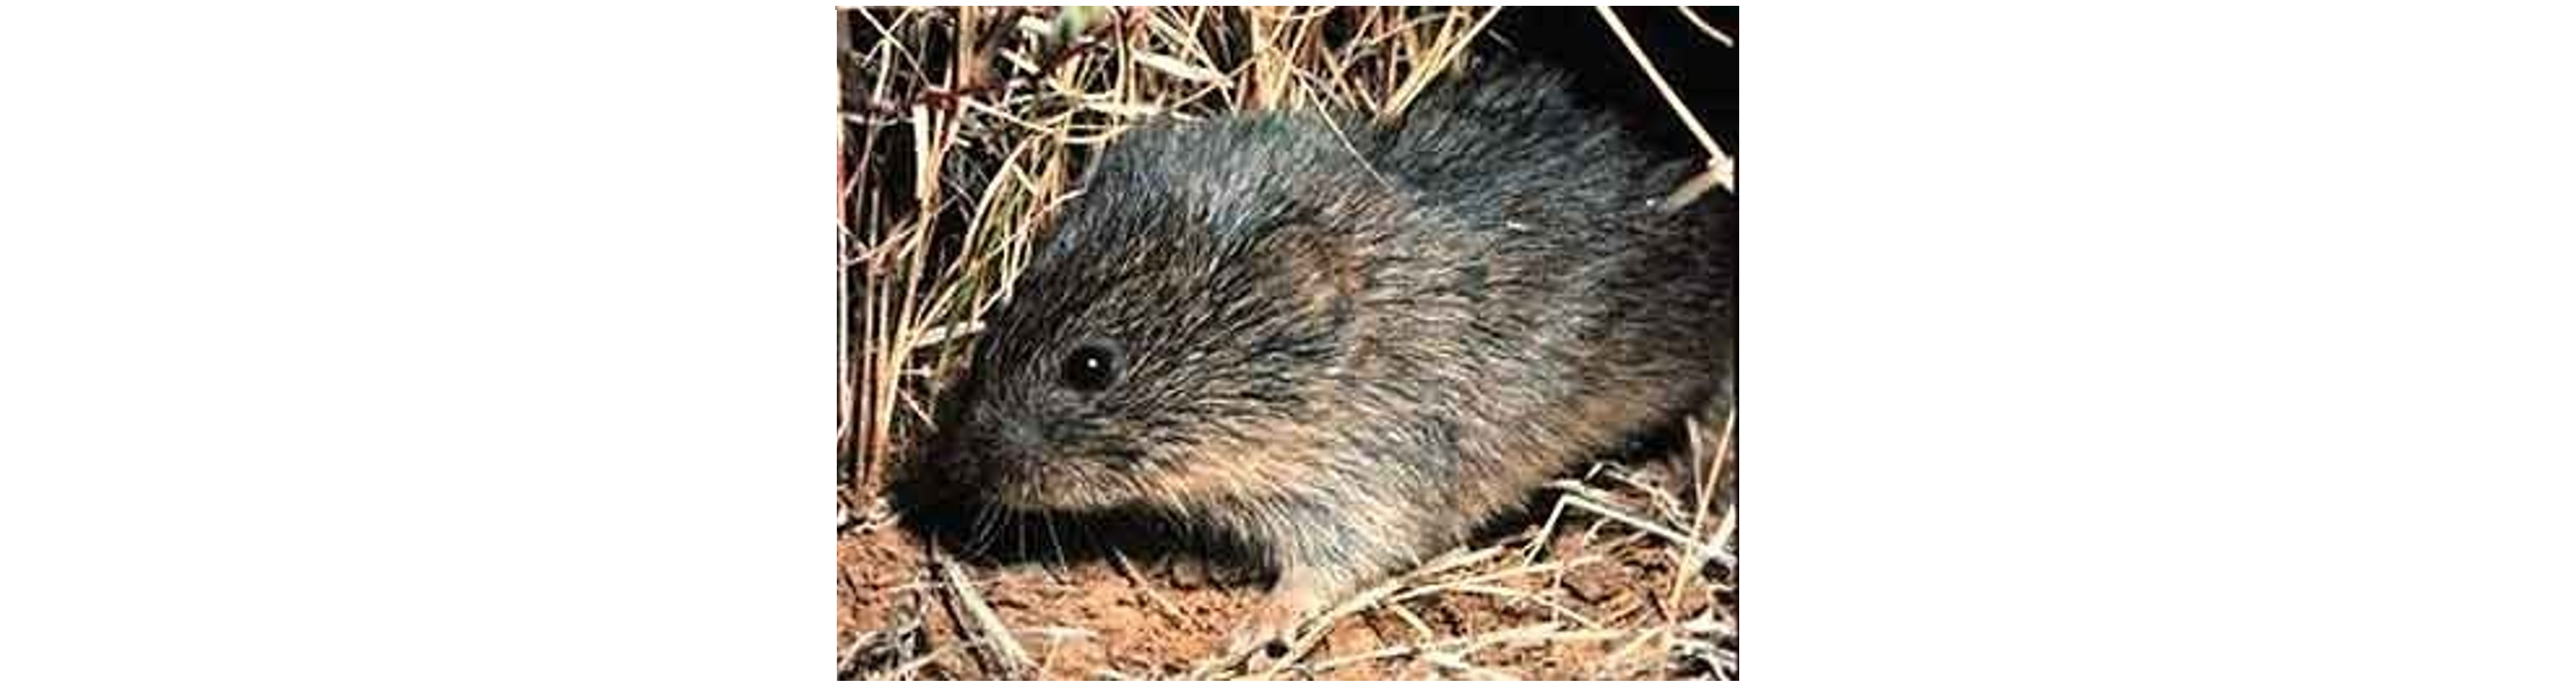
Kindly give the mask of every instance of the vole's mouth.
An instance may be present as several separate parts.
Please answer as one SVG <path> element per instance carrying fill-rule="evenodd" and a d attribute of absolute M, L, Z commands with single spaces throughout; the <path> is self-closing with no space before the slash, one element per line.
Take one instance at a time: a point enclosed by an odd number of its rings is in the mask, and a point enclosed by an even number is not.
<path fill-rule="evenodd" d="M 1014 509 L 1078 511 L 1106 509 L 1122 505 L 1122 500 L 1116 495 L 1124 491 L 1123 484 L 1104 482 L 1096 478 L 1084 478 L 1068 467 L 1049 473 L 1029 473 L 1015 477 L 996 478 L 988 494 L 994 502 Z"/>
<path fill-rule="evenodd" d="M 999 504 L 1016 509 L 1031 510 L 1053 508 L 1054 504 L 1044 496 L 1039 486 L 1024 479 L 1011 479 L 1001 487 L 995 488 L 990 494 L 992 499 Z"/>
<path fill-rule="evenodd" d="M 1050 455 L 998 429 L 969 429 L 947 434 L 934 451 L 932 463 L 936 463 L 955 496 L 1021 510 L 1091 510 L 1119 506 L 1136 487 L 1134 482 L 1102 464 L 1086 459 Z"/>

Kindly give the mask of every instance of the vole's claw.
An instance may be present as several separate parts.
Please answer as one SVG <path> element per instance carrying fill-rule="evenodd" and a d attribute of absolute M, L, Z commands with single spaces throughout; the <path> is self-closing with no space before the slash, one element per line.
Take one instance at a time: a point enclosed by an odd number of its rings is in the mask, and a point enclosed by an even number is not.
<path fill-rule="evenodd" d="M 1267 599 L 1257 607 L 1229 644 L 1229 657 L 1241 659 L 1249 673 L 1268 674 L 1292 662 L 1299 631 L 1326 612 L 1330 603 L 1348 587 L 1334 582 L 1335 577 L 1317 575 L 1317 569 L 1289 564 L 1280 571 L 1280 579 Z"/>
<path fill-rule="evenodd" d="M 1210 570 L 1210 564 L 1202 558 L 1194 556 L 1178 556 L 1171 562 L 1171 572 L 1175 587 L 1182 589 L 1193 589 L 1210 586 L 1214 578 Z"/>
<path fill-rule="evenodd" d="M 1292 605 L 1274 603 L 1264 604 L 1243 626 L 1235 631 L 1228 644 L 1228 657 L 1240 658 L 1249 673 L 1267 673 L 1284 664 L 1295 640 L 1294 635 L 1303 616 L 1303 612 Z"/>

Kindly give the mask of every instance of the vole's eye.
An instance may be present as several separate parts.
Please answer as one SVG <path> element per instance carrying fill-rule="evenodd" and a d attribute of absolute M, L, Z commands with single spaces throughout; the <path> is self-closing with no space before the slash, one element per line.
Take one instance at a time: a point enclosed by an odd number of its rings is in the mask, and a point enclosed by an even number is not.
<path fill-rule="evenodd" d="M 1061 371 L 1061 381 L 1068 387 L 1086 392 L 1106 389 L 1117 377 L 1116 357 L 1108 348 L 1097 345 L 1086 345 L 1077 348 L 1066 356 Z"/>

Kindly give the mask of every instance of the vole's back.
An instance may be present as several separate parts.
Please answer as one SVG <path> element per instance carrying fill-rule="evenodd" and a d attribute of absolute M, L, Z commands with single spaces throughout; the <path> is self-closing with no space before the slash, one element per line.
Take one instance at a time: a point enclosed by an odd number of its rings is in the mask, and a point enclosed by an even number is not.
<path fill-rule="evenodd" d="M 1431 488 L 1410 494 L 1450 516 L 1423 531 L 1426 545 L 1446 546 L 1494 513 L 1520 503 L 1543 479 L 1708 401 L 1731 364 L 1734 213 L 1723 192 L 1680 212 L 1659 212 L 1653 204 L 1691 173 L 1687 161 L 1651 156 L 1611 116 L 1579 104 L 1554 72 L 1518 71 L 1484 75 L 1428 94 L 1398 122 L 1359 133 L 1354 142 L 1374 170 L 1405 193 L 1411 209 L 1375 257 L 1363 321 L 1378 359 L 1348 377 L 1359 415 L 1401 428 L 1388 460 L 1424 471 Z"/>
<path fill-rule="evenodd" d="M 1441 239 L 1463 264 L 1492 264 L 1526 284 L 1485 311 L 1541 310 L 1523 306 L 1554 305 L 1554 313 L 1533 313 L 1523 320 L 1538 326 L 1580 324 L 1592 331 L 1579 339 L 1632 361 L 1615 363 L 1655 371 L 1660 356 L 1706 354 L 1722 348 L 1732 326 L 1734 211 L 1730 197 L 1716 192 L 1682 212 L 1660 212 L 1652 205 L 1691 173 L 1692 164 L 1644 151 L 1610 115 L 1576 102 L 1561 74 L 1540 70 L 1496 71 L 1428 94 L 1402 120 L 1371 134 L 1368 160 L 1422 193 L 1415 201 L 1462 224 L 1418 231 Z M 1674 340 L 1699 344 L 1667 347 Z"/>
<path fill-rule="evenodd" d="M 1436 210 L 1454 225 L 1417 227 L 1422 257 L 1475 273 L 1455 276 L 1414 268 L 1406 278 L 1434 280 L 1413 298 L 1469 300 L 1479 354 L 1522 357 L 1558 371 L 1500 371 L 1524 379 L 1566 379 L 1558 394 L 1615 394 L 1653 403 L 1645 385 L 1708 386 L 1719 371 L 1732 329 L 1733 209 L 1721 192 L 1681 212 L 1659 212 L 1653 204 L 1691 173 L 1688 162 L 1651 155 L 1625 133 L 1614 117 L 1576 102 L 1557 73 L 1525 70 L 1490 75 L 1429 94 L 1400 121 L 1374 134 L 1370 161 L 1421 192 L 1416 205 Z"/>

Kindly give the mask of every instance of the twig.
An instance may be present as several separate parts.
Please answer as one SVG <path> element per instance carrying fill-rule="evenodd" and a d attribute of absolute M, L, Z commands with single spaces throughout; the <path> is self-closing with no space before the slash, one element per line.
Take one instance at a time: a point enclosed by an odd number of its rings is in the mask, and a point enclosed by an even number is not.
<path fill-rule="evenodd" d="M 1444 588 L 1444 592 L 1458 592 L 1482 594 L 1508 600 L 1532 603 L 1568 618 L 1588 628 L 1601 628 L 1600 623 L 1564 605 L 1547 599 L 1541 595 L 1506 587 L 1490 585 L 1458 585 Z"/>
<path fill-rule="evenodd" d="M 1463 35 L 1445 45 L 1443 53 L 1428 65 L 1416 66 L 1416 70 L 1385 104 L 1379 115 L 1384 118 L 1400 114 L 1438 75 L 1447 68 L 1473 39 L 1503 11 L 1503 7 L 1494 7 Z"/>
<path fill-rule="evenodd" d="M 1624 24 L 1608 6 L 1595 6 L 1596 10 L 1667 102 L 1670 108 L 1710 155 L 1703 176 L 1695 179 L 1658 206 L 1671 211 L 1687 204 L 1706 191 L 1705 185 L 1693 187 L 1704 181 L 1724 186 L 1734 192 L 1732 161 L 1660 73 L 1651 60 L 1630 34 Z"/>
<path fill-rule="evenodd" d="M 1596 10 L 1667 102 L 1669 106 L 1684 122 L 1687 128 L 1713 158 L 1722 158 L 1725 154 L 1715 141 L 1701 125 L 1695 116 L 1662 76 L 1651 60 L 1630 34 L 1624 24 L 1609 6 L 1595 6 Z"/>
<path fill-rule="evenodd" d="M 1669 520 L 1680 521 L 1681 509 L 1680 502 L 1668 489 L 1652 487 L 1638 480 L 1621 469 L 1610 469 L 1603 472 L 1604 477 L 1644 494 L 1651 500 L 1657 510 Z"/>
<path fill-rule="evenodd" d="M 1675 9 L 1683 15 L 1686 20 L 1708 36 L 1729 48 L 1735 48 L 1736 44 L 1733 38 L 1718 29 L 1700 17 L 1689 6 L 1676 6 Z"/>
<path fill-rule="evenodd" d="M 1718 436 L 1718 442 L 1713 454 L 1704 458 L 1707 467 L 1698 484 L 1694 511 L 1690 524 L 1693 532 L 1697 532 L 1703 523 L 1715 497 L 1717 483 L 1725 477 L 1738 411 L 1730 409 Z M 1723 551 L 1727 537 L 1733 533 L 1735 507 L 1729 506 L 1724 511 L 1720 525 L 1707 544 L 1711 547 Z M 1677 603 L 1685 581 L 1696 574 L 1696 566 L 1676 566 L 1675 576 L 1666 596 L 1667 606 Z M 1697 443 L 1695 431 L 1693 443 Z"/>
<path fill-rule="evenodd" d="M 910 100 L 895 100 L 872 96 L 861 103 L 861 114 L 843 116 L 851 120 L 866 123 L 865 119 L 897 120 L 926 106 L 941 111 L 953 110 L 966 100 L 1000 92 L 1011 92 L 1030 85 L 1035 82 L 1025 77 L 1014 76 L 1000 81 L 970 79 L 952 87 L 924 86 Z M 1108 43 L 1091 32 L 1075 38 L 1046 59 L 1037 74 L 1041 79 L 1080 56 Z M 995 43 L 975 52 L 979 56 L 999 54 L 1000 37 L 994 37 Z M 1104 26 L 1118 26 L 1115 22 L 1088 26 L 1083 31 L 1090 32 Z"/>
<path fill-rule="evenodd" d="M 1631 641 L 1607 656 L 1601 661 L 1596 677 L 1606 679 L 1611 669 L 1624 667 L 1621 661 L 1641 650 L 1651 641 L 1669 633 L 1665 628 L 1653 628 L 1639 634 Z"/>
<path fill-rule="evenodd" d="M 1437 593 L 1454 587 L 1489 583 L 1513 577 L 1566 570 L 1602 560 L 1597 556 L 1586 556 L 1579 558 L 1542 564 L 1524 565 L 1456 580 L 1425 585 L 1404 591 L 1391 597 L 1388 602 L 1401 602 Z"/>
<path fill-rule="evenodd" d="M 933 551 L 943 580 L 947 588 L 967 613 L 967 617 L 979 627 L 977 633 L 996 653 L 997 659 L 1007 674 L 1022 676 L 1032 671 L 1035 665 L 1024 648 L 1020 645 L 965 574 L 961 566 L 943 551 Z"/>
<path fill-rule="evenodd" d="M 1637 529 L 1663 538 L 1686 549 L 1696 561 L 1715 560 L 1723 553 L 1705 545 L 1694 537 L 1675 531 L 1670 528 L 1608 505 L 1599 492 L 1581 484 L 1560 480 L 1550 483 L 1548 487 L 1564 491 L 1570 494 L 1559 501 L 1617 521 Z"/>
<path fill-rule="evenodd" d="M 1525 565 L 1536 562 L 1538 556 L 1552 539 L 1567 506 L 1561 498 L 1551 505 L 1549 514 L 1528 544 L 1523 547 L 1521 555 Z"/>
<path fill-rule="evenodd" d="M 1187 621 L 1188 617 L 1172 603 L 1157 593 L 1152 584 L 1136 571 L 1130 560 L 1122 551 L 1112 549 L 1114 566 L 1135 585 L 1158 610 L 1174 621 Z"/>
<path fill-rule="evenodd" d="M 1520 678 L 1498 671 L 1474 665 L 1465 661 L 1463 657 L 1455 654 L 1441 653 L 1426 653 L 1423 657 L 1424 661 L 1439 668 L 1457 672 L 1475 679 L 1486 680 L 1518 681 Z"/>
<path fill-rule="evenodd" d="M 1656 204 L 1659 209 L 1665 211 L 1677 210 L 1695 201 L 1713 188 L 1722 186 L 1730 192 L 1735 192 L 1734 173 L 1734 162 L 1722 153 L 1713 156 L 1701 172 L 1685 182 Z"/>
<path fill-rule="evenodd" d="M 1408 626 L 1412 628 L 1421 639 L 1426 642 L 1436 638 L 1437 634 L 1417 615 L 1406 607 L 1400 604 L 1391 603 L 1386 607 L 1388 611 Z"/>
<path fill-rule="evenodd" d="M 874 632 L 863 632 L 854 638 L 843 643 L 837 654 L 837 676 L 846 680 L 856 674 L 857 658 L 860 648 L 872 640 Z"/>
<path fill-rule="evenodd" d="M 895 679 L 905 679 L 949 653 L 956 646 L 943 646 L 932 650 L 922 656 L 879 676 L 884 678 Z"/>
<path fill-rule="evenodd" d="M 1310 672 L 1322 672 L 1360 662 L 1433 653 L 1448 653 L 1462 655 L 1504 643 L 1527 642 L 1603 641 L 1619 638 L 1629 633 L 1624 631 L 1563 631 L 1561 622 L 1546 622 L 1472 636 L 1455 637 L 1427 643 L 1396 645 L 1365 652 L 1322 660 L 1304 665 Z"/>

